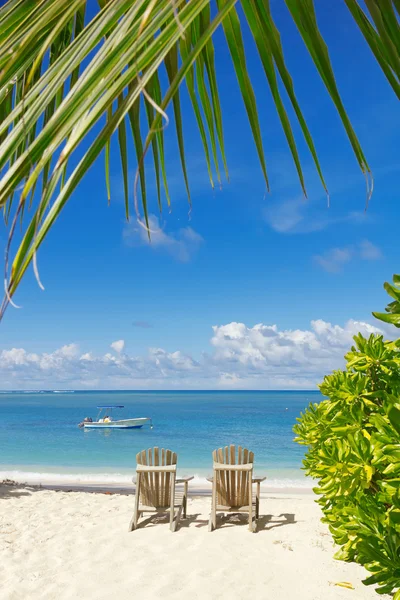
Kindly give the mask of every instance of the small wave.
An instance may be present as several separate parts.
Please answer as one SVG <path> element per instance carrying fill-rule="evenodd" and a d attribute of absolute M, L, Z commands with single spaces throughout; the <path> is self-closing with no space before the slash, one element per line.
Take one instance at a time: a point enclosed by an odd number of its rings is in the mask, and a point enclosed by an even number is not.
<path fill-rule="evenodd" d="M 0 471 L 0 481 L 7 479 L 20 483 L 51 485 L 64 484 L 88 486 L 91 485 L 103 485 L 128 486 L 132 485 L 132 478 L 135 474 L 134 468 L 132 472 L 126 473 L 58 473 L 31 471 L 9 470 Z M 265 490 L 272 489 L 281 490 L 292 490 L 296 489 L 309 490 L 316 484 L 305 479 L 284 479 L 274 478 L 263 482 L 260 487 Z M 211 485 L 204 475 L 195 474 L 193 479 L 190 483 L 190 487 L 201 489 L 211 489 Z M 187 475 L 190 473 L 179 471 L 177 477 Z"/>

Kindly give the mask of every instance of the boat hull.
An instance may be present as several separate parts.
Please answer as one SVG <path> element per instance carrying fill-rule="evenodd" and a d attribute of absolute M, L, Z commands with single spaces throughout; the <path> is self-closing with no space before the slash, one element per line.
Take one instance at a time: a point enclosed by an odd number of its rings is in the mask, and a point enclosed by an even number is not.
<path fill-rule="evenodd" d="M 143 427 L 146 424 L 151 423 L 151 418 L 137 418 L 135 419 L 128 419 L 115 421 L 105 422 L 85 422 L 83 425 L 85 429 L 135 429 Z"/>

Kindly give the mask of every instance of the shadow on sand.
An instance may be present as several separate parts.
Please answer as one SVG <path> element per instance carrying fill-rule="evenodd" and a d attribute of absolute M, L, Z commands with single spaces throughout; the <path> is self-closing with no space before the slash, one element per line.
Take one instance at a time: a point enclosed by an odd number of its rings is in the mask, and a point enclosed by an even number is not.
<path fill-rule="evenodd" d="M 257 528 L 255 533 L 271 530 L 275 528 L 297 523 L 296 522 L 294 513 L 283 513 L 277 516 L 271 515 L 260 516 L 257 523 Z M 217 529 L 221 528 L 241 526 L 248 527 L 248 517 L 244 514 L 227 513 L 217 515 Z M 186 518 L 181 518 L 177 531 L 182 528 L 188 528 L 192 526 L 198 528 L 208 527 L 208 519 L 200 518 L 200 513 L 188 515 Z M 141 520 L 138 525 L 138 529 L 146 528 L 150 528 L 159 524 L 165 524 L 169 523 L 169 514 L 163 515 L 151 515 Z"/>
<path fill-rule="evenodd" d="M 0 500 L 13 499 L 31 495 L 32 493 L 49 489 L 48 487 L 34 486 L 29 486 L 25 484 L 19 484 L 10 480 L 5 480 L 0 483 Z M 276 528 L 297 523 L 296 522 L 294 513 L 283 513 L 277 516 L 269 514 L 260 516 L 257 522 L 256 534 L 262 531 L 269 531 Z M 227 513 L 225 514 L 220 513 L 217 517 L 217 529 L 227 527 L 240 526 L 244 527 L 248 526 L 248 516 L 244 514 Z M 181 518 L 177 531 L 182 528 L 188 528 L 192 526 L 197 528 L 208 527 L 208 518 L 202 518 L 200 513 L 190 514 L 185 518 Z M 169 522 L 169 513 L 159 515 L 151 515 L 141 520 L 138 525 L 138 529 L 152 527 L 162 523 L 165 524 Z M 102 491 L 105 494 L 122 493 L 115 490 L 111 491 Z M 62 491 L 77 491 L 66 486 Z M 100 491 L 93 489 L 92 492 Z"/>
<path fill-rule="evenodd" d="M 5 480 L 0 483 L 0 500 L 4 499 L 17 498 L 24 496 L 30 496 L 32 492 L 36 491 L 41 488 L 30 487 L 25 484 L 18 484 L 9 480 Z"/>

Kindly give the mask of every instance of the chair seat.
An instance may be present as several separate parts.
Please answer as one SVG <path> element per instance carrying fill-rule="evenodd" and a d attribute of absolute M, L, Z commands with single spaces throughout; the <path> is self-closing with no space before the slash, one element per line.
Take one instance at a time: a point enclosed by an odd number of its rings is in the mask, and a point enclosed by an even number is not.
<path fill-rule="evenodd" d="M 141 512 L 166 512 L 170 510 L 172 505 L 168 504 L 167 506 L 152 506 L 140 505 L 139 503 L 139 508 L 137 509 Z M 182 504 L 182 502 L 174 504 L 174 508 L 179 508 Z"/>
<path fill-rule="evenodd" d="M 217 505 L 216 509 L 219 511 L 232 512 L 249 512 L 249 505 L 239 506 L 233 506 Z M 253 509 L 256 505 L 256 501 L 252 502 L 252 505 Z"/>

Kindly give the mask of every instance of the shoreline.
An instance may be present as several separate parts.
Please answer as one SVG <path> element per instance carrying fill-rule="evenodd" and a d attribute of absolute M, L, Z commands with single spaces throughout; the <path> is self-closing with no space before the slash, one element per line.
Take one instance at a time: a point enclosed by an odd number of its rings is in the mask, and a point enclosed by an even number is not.
<path fill-rule="evenodd" d="M 59 490 L 92 491 L 129 494 L 135 494 L 135 488 L 133 481 L 136 476 L 135 466 L 130 469 L 120 469 L 114 472 L 110 466 L 107 470 L 93 468 L 82 468 L 72 470 L 71 467 L 39 465 L 4 465 L 0 466 L 0 482 L 37 488 Z M 255 468 L 254 476 L 266 476 L 266 480 L 261 485 L 261 493 L 286 493 L 312 495 L 316 482 L 299 472 L 291 471 L 290 474 L 278 469 L 272 470 Z M 207 479 L 212 476 L 212 470 L 207 470 L 200 468 L 182 468 L 178 470 L 177 477 L 194 476 L 189 485 L 189 495 L 211 495 L 211 484 Z"/>
<path fill-rule="evenodd" d="M 10 479 L 7 478 L 0 481 L 0 487 L 7 487 L 12 488 L 56 491 L 69 492 L 81 492 L 105 494 L 135 495 L 136 487 L 133 483 L 129 484 L 125 484 L 105 482 L 83 482 L 72 479 L 61 482 L 56 480 L 50 480 L 43 482 L 39 479 L 27 481 Z M 270 494 L 279 494 L 298 496 L 313 496 L 317 497 L 312 488 L 300 487 L 278 487 L 267 484 L 261 487 L 261 496 L 265 497 Z M 196 482 L 191 486 L 189 481 L 188 494 L 191 497 L 198 497 L 211 496 L 212 487 L 211 483 L 205 482 L 204 483 Z"/>

